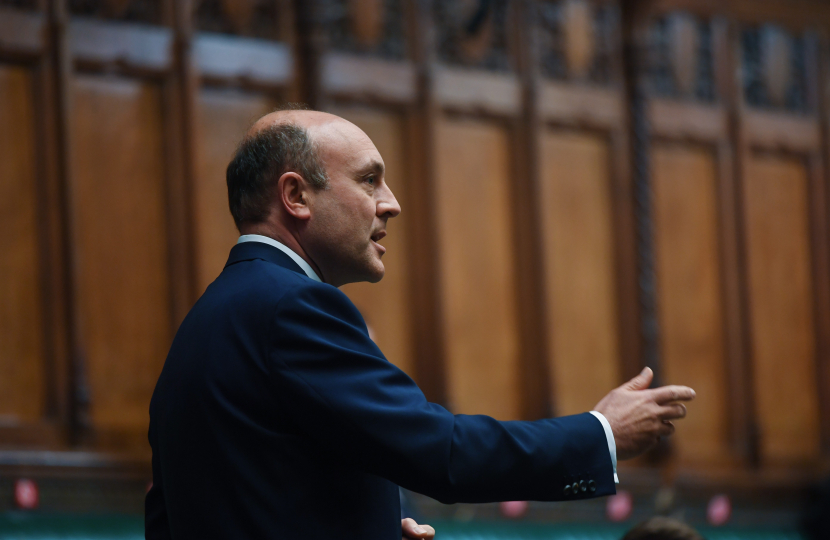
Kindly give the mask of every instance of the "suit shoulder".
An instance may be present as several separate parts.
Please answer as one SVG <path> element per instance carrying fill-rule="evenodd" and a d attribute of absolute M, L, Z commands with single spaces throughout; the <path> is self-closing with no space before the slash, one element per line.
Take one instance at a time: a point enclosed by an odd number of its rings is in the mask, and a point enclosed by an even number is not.
<path fill-rule="evenodd" d="M 349 297 L 339 289 L 331 285 L 308 279 L 297 282 L 287 289 L 279 303 L 287 305 L 297 303 L 310 308 L 316 308 L 328 311 L 343 311 L 343 315 L 358 316 L 362 320 L 360 313 L 354 305 Z"/>
<path fill-rule="evenodd" d="M 310 280 L 305 280 L 292 287 L 283 294 L 278 303 L 275 315 L 278 324 L 291 326 L 295 322 L 301 322 L 320 331 L 332 331 L 341 324 L 346 325 L 368 335 L 368 330 L 362 314 L 347 295 L 337 288 L 331 285 Z"/>
<path fill-rule="evenodd" d="M 222 306 L 236 306 L 243 305 L 249 308 L 274 309 L 288 292 L 295 288 L 302 288 L 318 283 L 296 272 L 262 260 L 241 261 L 226 268 L 207 289 L 197 304 L 206 304 L 213 307 Z"/>

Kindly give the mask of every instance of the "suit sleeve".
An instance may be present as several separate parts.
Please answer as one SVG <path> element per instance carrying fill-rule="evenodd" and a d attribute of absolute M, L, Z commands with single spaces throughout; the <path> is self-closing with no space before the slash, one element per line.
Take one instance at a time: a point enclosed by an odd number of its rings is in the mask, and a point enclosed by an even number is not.
<path fill-rule="evenodd" d="M 499 421 L 487 416 L 454 415 L 439 405 L 428 402 L 414 381 L 387 360 L 369 337 L 362 317 L 345 295 L 331 286 L 296 286 L 281 299 L 275 312 L 270 367 L 277 398 L 307 436 L 337 454 L 343 461 L 445 503 L 514 500 L 552 501 L 605 495 L 615 493 L 612 465 L 605 433 L 599 420 L 588 414 L 533 421 Z"/>

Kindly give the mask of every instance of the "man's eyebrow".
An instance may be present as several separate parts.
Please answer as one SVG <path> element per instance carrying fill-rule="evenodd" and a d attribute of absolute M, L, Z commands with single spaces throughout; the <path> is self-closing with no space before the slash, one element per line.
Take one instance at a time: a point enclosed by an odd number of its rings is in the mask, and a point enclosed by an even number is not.
<path fill-rule="evenodd" d="M 365 166 L 360 168 L 357 174 L 362 177 L 371 174 L 381 175 L 385 172 L 385 168 L 383 163 L 379 161 L 373 160 Z"/>

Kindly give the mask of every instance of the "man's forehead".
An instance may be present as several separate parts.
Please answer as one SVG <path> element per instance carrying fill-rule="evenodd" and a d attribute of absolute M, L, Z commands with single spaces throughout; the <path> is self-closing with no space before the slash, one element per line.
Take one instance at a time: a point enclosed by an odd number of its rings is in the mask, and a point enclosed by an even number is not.
<path fill-rule="evenodd" d="M 353 124 L 339 117 L 334 117 L 339 120 L 317 126 L 312 132 L 312 136 L 317 144 L 318 149 L 324 162 L 331 164 L 337 163 L 354 171 L 360 170 L 374 166 L 382 171 L 383 161 L 373 142 L 362 130 Z"/>
<path fill-rule="evenodd" d="M 341 117 L 326 112 L 303 110 L 288 110 L 271 113 L 261 118 L 251 127 L 250 134 L 274 125 L 289 123 L 305 128 L 316 145 L 323 161 L 329 165 L 344 166 L 355 171 L 364 168 L 383 169 L 383 161 L 371 139 L 357 126 Z"/>

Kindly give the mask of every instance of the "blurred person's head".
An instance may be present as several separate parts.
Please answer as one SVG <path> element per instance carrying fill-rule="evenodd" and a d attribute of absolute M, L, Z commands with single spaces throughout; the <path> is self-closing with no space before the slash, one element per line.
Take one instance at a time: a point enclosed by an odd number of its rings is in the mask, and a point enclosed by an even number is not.
<path fill-rule="evenodd" d="M 654 517 L 636 525 L 626 533 L 622 540 L 704 540 L 704 538 L 693 528 L 678 520 L 665 517 Z"/>
<path fill-rule="evenodd" d="M 801 522 L 801 530 L 806 540 L 824 540 L 830 537 L 830 476 L 818 484 L 811 487 L 807 494 Z"/>
<path fill-rule="evenodd" d="M 240 234 L 261 234 L 280 241 L 308 262 L 326 283 L 336 286 L 359 281 L 377 282 L 383 277 L 385 269 L 381 259 L 386 249 L 377 242 L 386 235 L 387 220 L 400 214 L 400 206 L 385 182 L 385 166 L 382 158 L 369 137 L 355 125 L 337 116 L 322 112 L 293 108 L 274 112 L 260 118 L 246 134 L 227 170 L 227 179 L 230 209 Z"/>

